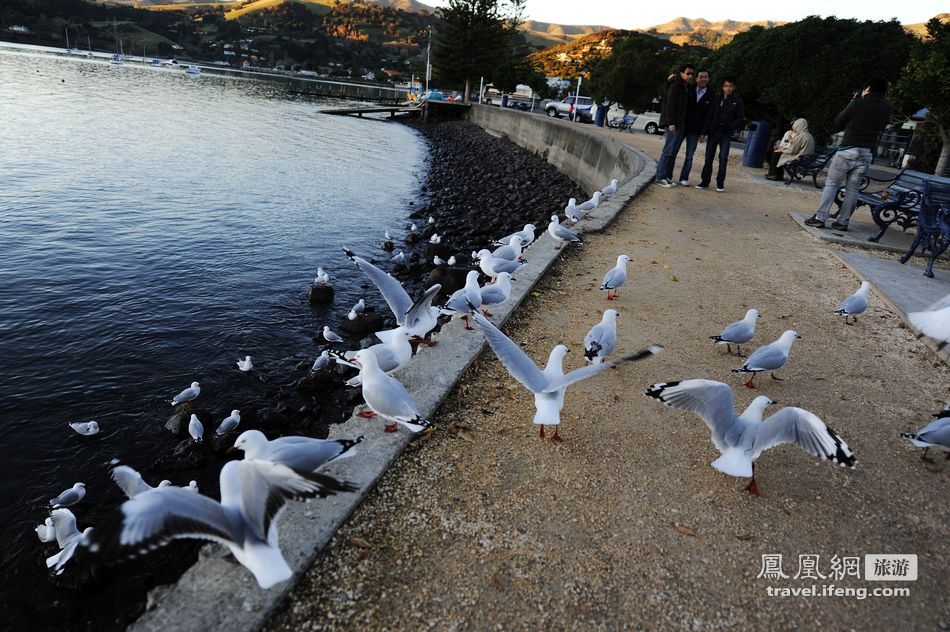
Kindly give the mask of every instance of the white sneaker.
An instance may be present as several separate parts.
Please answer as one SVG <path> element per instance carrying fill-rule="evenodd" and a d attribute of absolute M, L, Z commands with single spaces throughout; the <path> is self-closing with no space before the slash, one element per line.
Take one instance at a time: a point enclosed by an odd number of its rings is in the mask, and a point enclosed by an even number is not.
<path fill-rule="evenodd" d="M 718 192 L 724 192 L 725 190 L 725 188 L 723 187 L 717 187 L 716 190 Z"/>
<path fill-rule="evenodd" d="M 699 184 L 694 187 L 695 188 L 701 190 L 705 190 L 709 187 Z"/>
<path fill-rule="evenodd" d="M 656 181 L 656 184 L 662 187 L 667 188 L 673 188 L 673 184 L 670 180 L 666 179 L 665 179 L 663 180 Z"/>
<path fill-rule="evenodd" d="M 679 185 L 684 186 L 689 186 L 689 181 L 684 179 L 679 181 Z"/>

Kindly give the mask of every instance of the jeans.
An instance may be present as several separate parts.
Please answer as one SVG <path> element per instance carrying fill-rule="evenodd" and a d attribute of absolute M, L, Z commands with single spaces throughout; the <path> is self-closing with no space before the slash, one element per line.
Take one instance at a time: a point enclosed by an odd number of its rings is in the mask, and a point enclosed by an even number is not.
<path fill-rule="evenodd" d="M 659 182 L 666 179 L 672 179 L 672 174 L 676 155 L 678 152 L 684 136 L 684 131 L 682 126 L 677 126 L 676 132 L 670 132 L 668 128 L 664 135 L 664 144 L 658 164 L 656 175 L 656 181 Z"/>
<path fill-rule="evenodd" d="M 707 144 L 705 156 L 705 162 L 701 174 L 701 186 L 708 186 L 712 175 L 712 167 L 717 148 L 719 151 L 719 160 L 717 176 L 717 188 L 724 188 L 728 157 L 731 145 L 731 134 L 714 134 L 707 137 Z"/>
<path fill-rule="evenodd" d="M 686 146 L 684 160 L 681 170 L 679 181 L 688 181 L 693 161 L 693 157 L 699 141 L 699 134 L 686 134 L 685 140 Z"/>
<path fill-rule="evenodd" d="M 871 149 L 855 147 L 837 151 L 831 161 L 828 170 L 828 175 L 815 216 L 819 220 L 827 220 L 831 206 L 840 188 L 845 186 L 845 195 L 839 211 L 837 221 L 846 224 L 849 220 L 854 210 L 858 193 L 864 176 L 867 171 L 872 159 Z"/>

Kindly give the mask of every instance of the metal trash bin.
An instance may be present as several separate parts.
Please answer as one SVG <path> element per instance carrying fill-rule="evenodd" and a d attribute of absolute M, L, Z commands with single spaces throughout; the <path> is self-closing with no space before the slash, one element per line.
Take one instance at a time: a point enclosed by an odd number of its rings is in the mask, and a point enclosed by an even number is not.
<path fill-rule="evenodd" d="M 774 125 L 767 121 L 753 121 L 750 125 L 749 130 L 749 134 L 746 140 L 741 166 L 758 168 L 762 167 L 768 149 L 769 141 Z"/>
<path fill-rule="evenodd" d="M 502 97 L 501 103 L 501 107 L 504 108 L 508 107 L 509 95 L 505 94 Z"/>
<path fill-rule="evenodd" d="M 596 109 L 595 119 L 594 122 L 597 127 L 604 127 L 607 111 L 608 108 L 604 105 L 595 105 Z"/>

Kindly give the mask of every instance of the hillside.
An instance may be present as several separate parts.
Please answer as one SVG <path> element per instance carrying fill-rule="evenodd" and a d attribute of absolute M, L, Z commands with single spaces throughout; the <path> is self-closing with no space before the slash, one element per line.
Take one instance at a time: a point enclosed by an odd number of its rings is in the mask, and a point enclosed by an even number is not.
<path fill-rule="evenodd" d="M 610 27 L 599 25 L 566 25 L 528 20 L 521 24 L 520 29 L 524 33 L 529 44 L 540 49 L 546 48 L 573 41 L 580 37 L 611 29 Z"/>
<path fill-rule="evenodd" d="M 620 38 L 632 36 L 657 40 L 655 36 L 634 31 L 615 29 L 608 29 L 578 37 L 572 41 L 533 53 L 529 57 L 534 64 L 540 67 L 545 75 L 556 77 L 574 77 L 579 74 L 588 75 L 591 69 L 602 59 L 610 55 L 615 42 Z"/>
<path fill-rule="evenodd" d="M 926 23 L 916 23 L 914 24 L 910 24 L 904 25 L 905 30 L 921 38 L 927 37 Z M 935 17 L 942 22 L 950 22 L 950 13 L 941 13 L 933 17 Z"/>
<path fill-rule="evenodd" d="M 739 33 L 745 31 L 754 26 L 769 28 L 783 24 L 782 22 L 768 20 L 753 22 L 745 22 L 730 20 L 711 22 L 702 18 L 693 18 L 679 17 L 666 23 L 649 27 L 646 32 L 663 38 L 675 44 L 697 46 L 712 49 L 718 48 L 728 43 Z"/>

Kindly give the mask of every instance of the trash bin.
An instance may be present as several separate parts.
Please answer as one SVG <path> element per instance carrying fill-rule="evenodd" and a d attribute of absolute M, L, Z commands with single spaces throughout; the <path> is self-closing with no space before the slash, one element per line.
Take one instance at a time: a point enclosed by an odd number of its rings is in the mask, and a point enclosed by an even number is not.
<path fill-rule="evenodd" d="M 501 107 L 504 108 L 508 107 L 509 96 L 505 93 L 502 97 L 501 103 Z"/>
<path fill-rule="evenodd" d="M 767 150 L 769 141 L 774 125 L 767 121 L 753 121 L 750 126 L 743 153 L 742 166 L 760 168 L 762 167 Z"/>
<path fill-rule="evenodd" d="M 607 107 L 604 105 L 595 105 L 596 109 L 595 118 L 595 125 L 598 127 L 604 127 L 605 119 L 606 121 Z"/>

